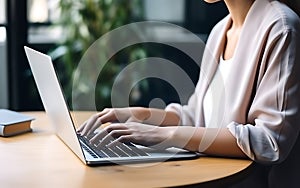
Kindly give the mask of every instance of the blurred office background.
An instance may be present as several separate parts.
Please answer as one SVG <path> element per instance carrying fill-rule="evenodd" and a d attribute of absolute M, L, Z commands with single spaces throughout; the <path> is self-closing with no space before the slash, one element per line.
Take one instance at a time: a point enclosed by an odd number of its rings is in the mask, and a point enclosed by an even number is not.
<path fill-rule="evenodd" d="M 39 110 L 43 109 L 23 48 L 26 45 L 52 56 L 67 99 L 71 102 L 71 80 L 72 71 L 76 66 L 87 47 L 102 35 L 117 27 L 134 22 L 151 20 L 169 22 L 183 27 L 191 31 L 205 41 L 214 24 L 228 14 L 223 2 L 210 5 L 201 0 L 75 0 L 0 0 L 0 104 L 0 108 L 9 108 L 15 110 Z M 199 72 L 199 67 L 191 59 L 181 52 L 169 46 L 152 43 L 147 43 L 133 46 L 123 50 L 114 57 L 105 69 L 107 76 L 99 77 L 102 84 L 97 91 L 99 104 L 98 109 L 109 107 L 110 103 L 109 93 L 111 84 L 118 71 L 132 61 L 147 57 L 159 57 L 170 60 L 182 67 L 196 84 Z M 174 88 L 164 81 L 152 78 L 142 82 L 132 93 L 131 105 L 147 106 L 152 99 L 159 98 L 166 103 L 178 101 L 178 97 Z M 164 35 L 176 43 L 193 41 L 183 41 L 171 32 Z M 88 107 L 83 107 L 83 110 L 88 110 Z M 87 31 L 82 33 L 81 29 Z"/>

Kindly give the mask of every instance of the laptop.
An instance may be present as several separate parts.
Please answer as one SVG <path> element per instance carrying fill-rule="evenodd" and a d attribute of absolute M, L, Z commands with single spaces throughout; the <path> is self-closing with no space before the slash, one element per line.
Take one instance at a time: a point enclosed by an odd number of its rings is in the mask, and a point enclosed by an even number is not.
<path fill-rule="evenodd" d="M 199 153 L 190 152 L 185 150 L 174 148 L 170 148 L 163 150 L 157 150 L 150 147 L 146 147 L 132 144 L 126 144 L 120 143 L 112 148 L 99 148 L 91 144 L 88 139 L 77 134 L 74 117 L 72 117 L 71 112 L 68 107 L 52 62 L 51 57 L 47 55 L 25 46 L 24 48 L 40 96 L 44 107 L 54 129 L 56 134 L 60 139 L 84 164 L 88 165 L 115 164 L 121 164 L 138 163 L 185 159 L 191 159 L 199 157 Z"/>

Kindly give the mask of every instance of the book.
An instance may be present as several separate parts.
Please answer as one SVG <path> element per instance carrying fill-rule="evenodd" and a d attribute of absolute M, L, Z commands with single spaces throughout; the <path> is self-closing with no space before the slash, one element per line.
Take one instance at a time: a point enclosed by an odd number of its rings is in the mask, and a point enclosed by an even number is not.
<path fill-rule="evenodd" d="M 31 121 L 35 119 L 34 118 L 30 116 L 13 111 L 5 109 L 0 109 L 0 136 L 7 137 L 16 135 L 32 131 L 31 126 Z"/>

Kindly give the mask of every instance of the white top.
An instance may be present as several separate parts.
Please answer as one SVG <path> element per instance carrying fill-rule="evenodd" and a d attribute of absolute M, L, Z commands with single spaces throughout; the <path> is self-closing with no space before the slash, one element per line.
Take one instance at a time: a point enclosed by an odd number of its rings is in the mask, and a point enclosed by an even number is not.
<path fill-rule="evenodd" d="M 218 76 L 214 76 L 214 77 L 204 97 L 203 102 L 203 111 L 204 115 L 205 127 L 215 128 L 219 126 L 216 123 L 213 118 L 213 111 L 218 109 L 219 104 L 222 104 L 222 99 L 223 101 L 226 96 L 226 86 L 228 78 L 230 75 L 230 71 L 232 67 L 232 65 L 231 60 L 233 59 L 224 60 L 223 56 L 220 56 L 220 59 L 217 71 L 214 73 Z M 222 79 L 217 79 L 219 78 L 218 75 Z"/>

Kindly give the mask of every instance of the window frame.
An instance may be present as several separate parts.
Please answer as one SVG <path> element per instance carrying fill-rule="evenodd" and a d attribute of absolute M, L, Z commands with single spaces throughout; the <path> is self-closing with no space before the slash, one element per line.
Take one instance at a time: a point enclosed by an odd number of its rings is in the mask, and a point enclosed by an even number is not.
<path fill-rule="evenodd" d="M 4 10 L 3 8 L 4 12 L 3 10 L 4 14 L 3 17 L 4 15 L 4 20 L 0 20 L 1 22 L 0 23 L 0 27 L 6 27 L 7 21 L 7 1 L 9 0 L 2 0 L 4 3 Z"/>
<path fill-rule="evenodd" d="M 9 87 L 8 78 L 8 68 L 7 49 L 7 7 L 8 0 L 3 0 L 4 6 L 4 18 L 5 19 L 1 20 L 0 27 L 5 29 L 5 37 L 3 41 L 1 39 L 0 44 L 3 51 L 1 52 L 0 53 L 2 53 L 1 60 L 2 62 L 0 66 L 1 68 L 0 73 L 1 71 L 0 80 L 0 85 L 3 90 L 2 89 L 2 93 L 0 97 L 0 107 L 3 108 L 8 108 L 9 106 L 9 96 L 8 85 Z"/>

